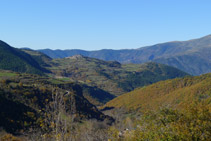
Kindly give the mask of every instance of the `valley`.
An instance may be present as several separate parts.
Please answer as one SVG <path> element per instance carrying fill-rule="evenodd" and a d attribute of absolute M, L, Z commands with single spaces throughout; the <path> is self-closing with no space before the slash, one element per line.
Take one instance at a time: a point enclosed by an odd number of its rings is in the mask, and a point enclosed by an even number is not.
<path fill-rule="evenodd" d="M 29 49 L 20 49 L 14 48 L 1 40 L 0 45 L 0 119 L 1 117 L 0 125 L 1 129 L 0 134 L 0 140 L 34 140 L 87 140 L 88 137 L 91 140 L 144 140 L 149 139 L 154 140 L 158 139 L 163 140 L 167 140 L 171 139 L 176 140 L 192 139 L 209 140 L 211 134 L 210 130 L 211 124 L 210 120 L 211 112 L 210 98 L 211 94 L 211 74 L 209 73 L 198 76 L 193 76 L 174 67 L 151 61 L 139 64 L 127 63 L 120 63 L 116 61 L 107 61 L 80 55 L 75 55 L 63 58 L 54 59 L 40 52 Z"/>
<path fill-rule="evenodd" d="M 211 1 L 207 0 L 203 1 L 169 0 L 154 1 L 146 0 L 49 0 L 21 0 L 17 1 L 2 0 L 0 4 L 0 15 L 1 19 L 0 26 L 0 141 L 211 141 L 211 54 L 210 9 Z"/>
<path fill-rule="evenodd" d="M 49 68 L 48 69 L 53 73 L 54 77 L 61 78 L 71 81 L 76 82 L 82 83 L 90 86 L 97 87 L 113 95 L 118 96 L 124 93 L 132 90 L 139 87 L 151 84 L 158 81 L 163 80 L 170 79 L 178 77 L 183 77 L 190 74 L 188 74 L 175 68 L 169 66 L 151 62 L 143 64 L 121 64 L 115 61 L 105 61 L 97 59 L 87 57 L 79 55 L 62 59 L 55 59 L 52 61 L 54 65 Z"/>

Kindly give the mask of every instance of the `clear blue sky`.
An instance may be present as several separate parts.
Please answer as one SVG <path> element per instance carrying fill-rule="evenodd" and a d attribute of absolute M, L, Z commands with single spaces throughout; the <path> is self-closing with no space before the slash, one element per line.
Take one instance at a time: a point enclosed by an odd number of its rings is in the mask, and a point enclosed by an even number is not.
<path fill-rule="evenodd" d="M 111 49 L 139 48 L 140 47 L 169 41 L 180 40 L 185 40 L 202 37 L 211 33 L 211 0 L 0 0 L 0 39 L 15 47 L 29 47 L 33 49 L 42 49 L 46 48 L 57 49 L 81 49 L 88 50 Z"/>

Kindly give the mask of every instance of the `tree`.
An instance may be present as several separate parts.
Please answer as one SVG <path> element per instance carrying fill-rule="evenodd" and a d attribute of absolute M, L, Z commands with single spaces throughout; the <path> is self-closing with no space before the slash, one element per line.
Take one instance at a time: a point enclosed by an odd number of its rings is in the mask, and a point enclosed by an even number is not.
<path fill-rule="evenodd" d="M 71 136 L 72 128 L 73 127 L 72 125 L 75 117 L 74 116 L 75 104 L 73 98 L 71 99 L 71 103 L 70 107 L 67 107 L 67 100 L 65 100 L 71 97 L 70 91 L 65 93 L 58 90 L 60 89 L 53 89 L 52 92 L 52 99 L 49 103 L 48 101 L 45 102 L 48 102 L 46 108 L 44 112 L 44 116 L 45 118 L 43 122 L 42 120 L 41 126 L 47 134 L 45 133 L 43 136 L 43 138 L 54 138 L 59 141 L 61 140 L 64 141 L 68 140 Z M 67 113 L 67 112 L 69 108 L 71 109 L 70 112 Z"/>

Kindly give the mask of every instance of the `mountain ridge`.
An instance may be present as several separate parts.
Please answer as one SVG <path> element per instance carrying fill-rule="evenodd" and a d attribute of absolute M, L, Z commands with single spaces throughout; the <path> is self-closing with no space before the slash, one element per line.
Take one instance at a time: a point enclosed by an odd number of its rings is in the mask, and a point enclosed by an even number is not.
<path fill-rule="evenodd" d="M 79 50 L 75 49 L 71 50 L 52 50 L 48 49 L 40 50 L 39 51 L 44 53 L 48 55 L 53 58 L 62 58 L 80 54 L 86 56 L 100 59 L 108 61 L 117 61 L 123 63 L 143 63 L 151 61 L 168 65 L 175 67 L 193 75 L 198 75 L 206 73 L 211 72 L 211 58 L 209 54 L 211 53 L 211 35 L 207 35 L 207 36 L 196 39 L 189 40 L 185 41 L 176 41 L 156 44 L 151 46 L 147 46 L 135 49 L 127 49 L 117 50 L 107 49 L 92 51 Z M 187 61 L 183 58 L 188 58 L 188 61 Z M 203 63 L 203 65 L 200 64 L 201 60 Z"/>
<path fill-rule="evenodd" d="M 210 89 L 211 81 L 211 73 L 210 73 L 199 76 L 180 78 L 162 81 L 156 83 L 145 87 L 135 89 L 135 90 L 120 96 L 108 102 L 104 107 L 125 108 L 130 111 L 130 110 L 134 111 L 157 110 L 162 107 L 175 108 L 179 109 L 183 109 L 186 104 L 191 103 L 195 101 L 208 100 L 210 100 L 211 93 Z"/>
<path fill-rule="evenodd" d="M 0 69 L 11 70 L 13 71 L 26 73 L 43 74 L 44 72 L 48 72 L 45 68 L 41 67 L 39 63 L 30 55 L 24 52 L 19 49 L 14 48 L 12 47 L 8 44 L 2 41 L 0 41 Z"/>
<path fill-rule="evenodd" d="M 169 79 L 177 77 L 184 77 L 188 74 L 173 67 L 152 62 L 141 64 L 121 64 L 116 61 L 106 61 L 94 58 L 87 57 L 82 55 L 75 55 L 77 56 L 68 57 L 60 59 L 53 59 L 51 63 L 55 64 L 48 68 L 52 73 L 53 77 L 64 79 L 71 81 L 75 81 L 92 87 L 96 87 L 104 91 L 104 92 L 108 97 L 110 101 L 113 95 L 118 96 L 124 93 L 132 90 L 138 87 L 141 87 L 158 81 L 163 80 Z M 110 93 L 110 96 L 106 93 Z"/>

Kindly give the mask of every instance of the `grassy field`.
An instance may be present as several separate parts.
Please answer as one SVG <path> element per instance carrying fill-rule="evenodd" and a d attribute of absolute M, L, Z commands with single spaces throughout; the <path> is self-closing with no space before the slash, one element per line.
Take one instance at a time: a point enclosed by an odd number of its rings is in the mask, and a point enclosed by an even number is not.
<path fill-rule="evenodd" d="M 5 77 L 3 76 L 8 77 L 18 76 L 17 75 L 17 73 L 7 72 L 3 71 L 5 72 L 0 71 L 0 77 Z"/>

